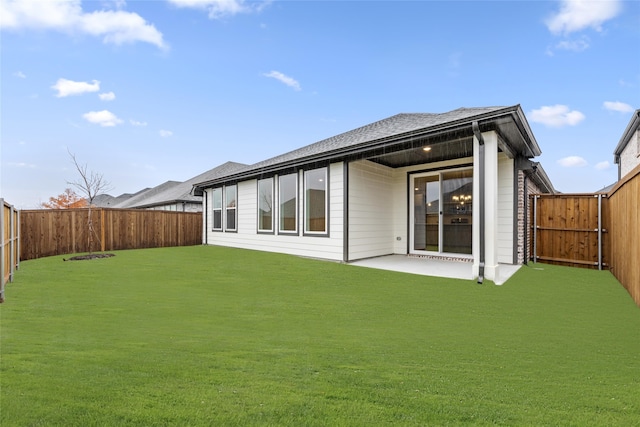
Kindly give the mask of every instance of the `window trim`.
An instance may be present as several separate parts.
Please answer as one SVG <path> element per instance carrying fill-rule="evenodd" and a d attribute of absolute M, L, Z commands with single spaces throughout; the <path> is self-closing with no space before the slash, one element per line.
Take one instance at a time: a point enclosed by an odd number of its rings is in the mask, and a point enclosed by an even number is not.
<path fill-rule="evenodd" d="M 306 236 L 329 237 L 330 232 L 329 227 L 330 222 L 329 219 L 330 208 L 329 203 L 330 199 L 329 170 L 329 166 L 304 170 L 302 175 L 303 179 L 302 189 L 303 197 L 303 212 L 301 220 L 302 224 L 303 235 Z M 308 222 L 307 219 L 308 212 L 307 205 L 307 190 L 308 174 L 322 169 L 324 172 L 324 216 L 324 231 L 312 231 L 307 229 Z"/>
<path fill-rule="evenodd" d="M 256 228 L 258 234 L 275 234 L 275 227 L 274 227 L 276 211 L 275 206 L 273 202 L 276 200 L 275 193 L 275 177 L 268 177 L 270 178 L 257 179 L 257 205 L 256 209 L 257 215 L 257 221 Z M 260 214 L 261 212 L 260 207 L 261 183 L 266 181 L 270 181 L 271 183 L 270 187 L 271 195 L 271 219 L 270 228 L 267 229 L 261 228 L 262 223 Z"/>
<path fill-rule="evenodd" d="M 223 213 L 223 187 L 217 187 L 212 189 L 211 199 L 211 203 L 212 209 L 211 208 L 212 215 L 212 219 L 211 223 L 212 231 L 219 232 L 223 232 L 223 226 L 224 222 Z M 220 212 L 220 227 L 218 228 L 215 227 L 215 214 L 216 210 Z M 215 197 L 215 193 L 220 190 L 220 207 L 216 209 Z"/>
<path fill-rule="evenodd" d="M 278 176 L 278 212 L 277 216 L 278 218 L 277 233 L 280 235 L 299 235 L 299 185 L 300 175 L 297 171 L 292 173 Z M 294 189 L 294 212 L 295 216 L 294 221 L 294 230 L 286 230 L 282 228 L 283 223 L 282 218 L 282 200 L 281 198 L 283 193 L 281 187 L 281 179 L 290 177 L 293 177 Z"/>
<path fill-rule="evenodd" d="M 225 232 L 238 232 L 238 188 L 237 184 L 233 184 L 224 186 L 224 197 L 223 201 L 224 211 L 224 218 L 223 223 Z M 235 206 L 231 207 L 227 206 L 228 201 L 228 197 L 227 191 L 233 187 L 235 191 Z M 228 225 L 229 211 L 234 210 L 234 222 L 235 228 L 229 228 Z"/>

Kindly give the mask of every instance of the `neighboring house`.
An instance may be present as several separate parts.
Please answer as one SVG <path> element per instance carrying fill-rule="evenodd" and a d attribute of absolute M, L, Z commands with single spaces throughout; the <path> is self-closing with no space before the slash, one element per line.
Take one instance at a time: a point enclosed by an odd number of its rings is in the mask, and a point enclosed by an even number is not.
<path fill-rule="evenodd" d="M 93 203 L 94 207 L 100 207 L 107 208 L 117 204 L 121 203 L 130 198 L 138 194 L 149 190 L 149 188 L 144 188 L 146 189 L 141 190 L 137 193 L 133 194 L 129 193 L 125 193 L 121 195 L 116 197 L 106 194 L 100 194 L 95 197 Z"/>
<path fill-rule="evenodd" d="M 219 166 L 190 179 L 184 182 L 168 181 L 158 186 L 143 190 L 133 195 L 129 195 L 128 197 L 120 196 L 100 206 L 106 207 L 128 209 L 141 209 L 175 211 L 186 212 L 202 212 L 202 197 L 193 195 L 192 193 L 193 185 L 204 180 L 209 180 L 214 179 L 219 176 L 226 175 L 248 165 L 232 162 L 227 162 Z"/>
<path fill-rule="evenodd" d="M 472 261 L 474 274 L 492 280 L 498 277 L 499 264 L 522 264 L 525 256 L 525 209 L 527 192 L 555 192 L 541 166 L 529 160 L 542 154 L 520 106 L 507 107 L 463 108 L 441 114 L 399 114 L 296 150 L 196 184 L 193 193 L 204 195 L 204 243 L 209 244 L 278 252 L 349 262 L 355 260 L 392 254 L 402 254 Z"/>
<path fill-rule="evenodd" d="M 640 164 L 640 108 L 634 112 L 634 113 L 617 146 L 614 152 L 614 163 L 618 165 L 618 181 Z"/>

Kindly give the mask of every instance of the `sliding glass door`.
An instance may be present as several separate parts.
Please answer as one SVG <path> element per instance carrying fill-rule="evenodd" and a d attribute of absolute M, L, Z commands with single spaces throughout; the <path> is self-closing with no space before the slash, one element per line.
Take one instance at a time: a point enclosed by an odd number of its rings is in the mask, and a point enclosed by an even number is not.
<path fill-rule="evenodd" d="M 411 206 L 411 252 L 416 253 L 433 253 L 472 254 L 472 243 L 473 169 L 461 169 L 459 170 L 446 171 L 424 174 L 418 174 L 411 176 L 411 186 L 413 194 Z"/>

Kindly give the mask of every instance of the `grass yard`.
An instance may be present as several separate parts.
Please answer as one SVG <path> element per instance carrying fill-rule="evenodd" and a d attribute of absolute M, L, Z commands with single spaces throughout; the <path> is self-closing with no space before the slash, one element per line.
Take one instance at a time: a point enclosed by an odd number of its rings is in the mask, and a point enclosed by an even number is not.
<path fill-rule="evenodd" d="M 113 258 L 63 262 L 61 256 L 23 262 L 14 282 L 7 285 L 6 300 L 1 309 L 0 424 L 4 426 L 240 426 L 263 425 L 328 426 L 501 424 L 506 425 L 640 425 L 640 310 L 611 273 L 546 265 L 524 267 L 504 286 L 404 274 L 275 254 L 196 245 L 192 247 L 122 251 Z"/>

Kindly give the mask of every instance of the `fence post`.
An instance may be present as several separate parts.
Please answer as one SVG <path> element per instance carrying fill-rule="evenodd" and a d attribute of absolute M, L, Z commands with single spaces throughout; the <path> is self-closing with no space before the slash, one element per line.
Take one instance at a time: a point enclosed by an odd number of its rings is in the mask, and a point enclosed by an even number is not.
<path fill-rule="evenodd" d="M 20 234 L 21 226 L 21 216 L 19 210 L 16 215 L 17 221 L 16 235 L 17 239 L 16 250 L 17 257 L 16 264 L 16 268 L 18 271 L 20 263 L 21 247 L 21 232 Z"/>
<path fill-rule="evenodd" d="M 10 258 L 9 277 L 9 282 L 13 282 L 14 271 L 15 267 L 15 241 L 16 237 L 15 228 L 16 227 L 14 213 L 14 208 L 11 204 L 9 211 L 10 215 L 9 222 L 10 232 L 10 236 L 9 247 L 10 253 L 9 260 Z"/>
<path fill-rule="evenodd" d="M 101 252 L 105 252 L 105 213 L 104 208 L 100 208 L 101 226 Z"/>
<path fill-rule="evenodd" d="M 77 253 L 76 246 L 76 211 L 75 209 L 71 211 L 71 252 L 73 253 Z"/>
<path fill-rule="evenodd" d="M 597 195 L 598 199 L 598 269 L 602 271 L 602 194 L 600 193 Z"/>
<path fill-rule="evenodd" d="M 5 206 L 4 199 L 0 199 L 0 303 L 4 302 L 5 275 L 5 253 L 6 249 L 5 244 L 5 237 L 4 233 L 5 227 L 4 225 L 5 221 Z"/>

